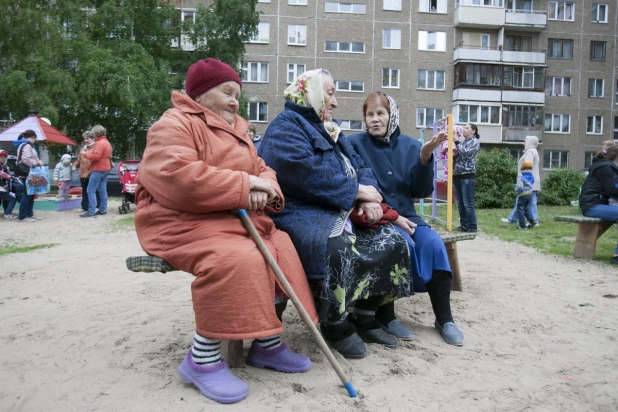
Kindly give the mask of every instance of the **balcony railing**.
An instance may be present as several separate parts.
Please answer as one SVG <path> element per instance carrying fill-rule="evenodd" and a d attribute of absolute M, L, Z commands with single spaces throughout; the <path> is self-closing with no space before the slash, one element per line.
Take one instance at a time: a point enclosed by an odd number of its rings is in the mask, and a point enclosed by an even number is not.
<path fill-rule="evenodd" d="M 505 17 L 505 25 L 533 31 L 541 30 L 547 26 L 547 12 L 542 11 L 524 10 L 511 10 L 507 9 Z"/>
<path fill-rule="evenodd" d="M 546 50 L 530 49 L 526 51 L 516 50 L 510 50 L 502 49 L 502 45 L 495 48 L 490 49 L 477 46 L 466 46 L 462 41 L 454 50 L 454 61 L 470 61 L 502 63 L 518 63 L 524 65 L 544 65 L 546 62 Z"/>
<path fill-rule="evenodd" d="M 536 136 L 541 144 L 544 131 L 540 128 L 532 127 L 528 128 L 524 128 L 518 127 L 515 129 L 505 126 L 503 129 L 504 136 L 503 137 L 503 142 L 524 142 L 527 135 L 528 136 Z"/>

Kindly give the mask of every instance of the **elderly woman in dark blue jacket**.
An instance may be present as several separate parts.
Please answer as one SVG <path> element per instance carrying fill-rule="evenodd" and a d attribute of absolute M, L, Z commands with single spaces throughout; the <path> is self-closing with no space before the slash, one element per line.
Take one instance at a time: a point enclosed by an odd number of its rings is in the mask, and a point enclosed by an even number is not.
<path fill-rule="evenodd" d="M 383 199 L 372 171 L 365 166 L 337 125 L 331 121 L 333 109 L 337 107 L 334 82 L 329 73 L 321 69 L 304 72 L 285 91 L 285 110 L 276 117 L 266 131 L 258 153 L 275 172 L 286 201 L 286 208 L 272 217 L 277 227 L 289 234 L 299 254 L 317 301 L 323 335 L 344 357 L 361 358 L 368 354 L 363 342 L 383 344 L 388 347 L 396 347 L 397 340 L 382 329 L 379 321 L 375 320 L 375 310 L 384 304 L 413 293 L 411 270 L 416 270 L 414 261 L 412 267 L 405 238 L 387 220 L 396 218 L 380 204 Z M 352 316 L 347 316 L 346 310 L 352 310 Z"/>
<path fill-rule="evenodd" d="M 367 132 L 350 136 L 351 144 L 367 165 L 371 166 L 389 205 L 399 212 L 400 217 L 394 223 L 406 238 L 410 248 L 410 254 L 418 259 L 418 276 L 414 276 L 414 291 L 428 291 L 436 319 L 434 324 L 448 344 L 463 345 L 464 338 L 462 333 L 453 321 L 450 307 L 451 271 L 445 246 L 439 235 L 418 216 L 415 210 L 414 199 L 427 197 L 433 192 L 433 152 L 447 137 L 446 133 L 441 132 L 423 145 L 416 139 L 401 133 L 399 125 L 399 112 L 395 99 L 381 93 L 373 93 L 366 100 L 363 106 L 363 111 Z M 414 336 L 394 319 L 387 327 L 389 331 L 400 338 Z M 393 304 L 382 306 L 378 312 L 378 316 L 395 319 Z"/>

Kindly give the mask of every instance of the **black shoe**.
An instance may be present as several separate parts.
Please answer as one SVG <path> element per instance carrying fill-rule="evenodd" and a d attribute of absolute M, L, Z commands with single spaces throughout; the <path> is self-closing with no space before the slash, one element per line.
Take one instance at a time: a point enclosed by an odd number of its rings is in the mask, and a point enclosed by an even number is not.
<path fill-rule="evenodd" d="M 469 231 L 468 230 L 468 229 L 462 226 L 458 226 L 456 229 L 457 231 L 464 232 L 464 233 Z"/>
<path fill-rule="evenodd" d="M 353 323 L 356 328 L 357 333 L 365 343 L 374 343 L 381 344 L 389 348 L 397 348 L 397 338 L 394 336 L 387 333 L 382 327 L 378 321 L 374 320 L 365 324 L 358 324 L 354 316 L 348 316 L 349 322 Z"/>
<path fill-rule="evenodd" d="M 469 228 L 465 230 L 465 232 L 470 233 L 477 233 L 477 229 L 475 228 Z"/>
<path fill-rule="evenodd" d="M 91 214 L 87 212 L 82 214 L 81 213 L 80 218 L 84 218 L 95 217 L 95 214 Z"/>
<path fill-rule="evenodd" d="M 368 351 L 362 340 L 357 333 L 354 332 L 353 326 L 349 325 L 343 326 L 346 337 L 334 340 L 333 331 L 329 331 L 329 327 L 322 323 L 320 325 L 320 331 L 327 342 L 345 358 L 354 359 L 360 359 L 364 358 L 368 355 Z"/>
<path fill-rule="evenodd" d="M 530 222 L 527 226 L 528 230 L 529 229 L 537 225 L 538 222 Z"/>
<path fill-rule="evenodd" d="M 96 215 L 104 215 L 108 213 L 106 211 L 102 211 L 98 210 L 95 214 Z"/>
<path fill-rule="evenodd" d="M 610 261 L 610 264 L 617 265 L 618 265 L 618 256 L 614 256 Z"/>

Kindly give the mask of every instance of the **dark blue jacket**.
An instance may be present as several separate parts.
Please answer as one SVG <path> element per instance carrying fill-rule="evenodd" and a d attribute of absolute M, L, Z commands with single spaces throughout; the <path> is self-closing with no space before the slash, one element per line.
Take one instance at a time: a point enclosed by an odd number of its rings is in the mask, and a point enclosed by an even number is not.
<path fill-rule="evenodd" d="M 427 225 L 417 214 L 414 205 L 414 199 L 428 197 L 433 191 L 433 157 L 428 165 L 423 165 L 419 158 L 421 146 L 420 141 L 407 135 L 402 135 L 399 126 L 393 134 L 390 141 L 386 143 L 374 138 L 366 132 L 353 135 L 349 137 L 351 144 L 366 164 L 372 168 L 387 204 L 394 208 L 399 214 L 419 225 Z"/>
<path fill-rule="evenodd" d="M 276 171 L 278 182 L 285 198 L 285 206 L 282 212 L 270 215 L 277 227 L 290 235 L 303 264 L 308 279 L 321 279 L 326 277 L 326 257 L 328 237 L 342 209 L 349 210 L 354 207 L 359 184 L 370 185 L 380 190 L 371 170 L 365 166 L 344 135 L 340 134 L 336 144 L 330 136 L 313 108 L 300 106 L 287 99 L 285 106 L 285 110 L 274 119 L 266 131 L 258 152 L 268 166 Z M 345 165 L 341 153 L 348 157 L 357 174 L 357 179 L 348 178 L 345 173 Z"/>

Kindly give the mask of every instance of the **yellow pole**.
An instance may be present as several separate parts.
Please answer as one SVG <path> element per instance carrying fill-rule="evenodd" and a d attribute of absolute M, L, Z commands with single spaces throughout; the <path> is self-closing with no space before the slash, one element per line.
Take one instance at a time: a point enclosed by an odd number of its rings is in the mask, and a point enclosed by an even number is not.
<path fill-rule="evenodd" d="M 447 161 L 448 165 L 447 188 L 447 231 L 452 232 L 452 187 L 453 165 L 453 117 L 452 113 L 447 115 L 448 129 L 448 157 Z"/>

